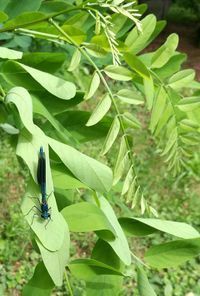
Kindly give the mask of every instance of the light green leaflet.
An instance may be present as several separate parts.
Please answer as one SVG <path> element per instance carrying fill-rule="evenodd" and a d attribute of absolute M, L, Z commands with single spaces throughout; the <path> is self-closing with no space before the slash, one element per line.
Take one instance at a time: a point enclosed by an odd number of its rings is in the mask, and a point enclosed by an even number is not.
<path fill-rule="evenodd" d="M 89 119 L 87 123 L 86 122 L 86 126 L 90 126 L 94 125 L 100 121 L 109 110 L 112 102 L 110 97 L 109 94 L 106 93 L 101 99 L 94 110 Z"/>
<path fill-rule="evenodd" d="M 104 73 L 105 71 L 106 75 L 115 80 L 123 81 L 127 81 L 132 80 L 133 76 L 133 73 L 129 70 L 126 68 L 122 66 L 118 66 L 111 65 L 104 67 Z"/>
<path fill-rule="evenodd" d="M 189 86 L 189 83 L 193 81 L 195 77 L 195 71 L 192 69 L 186 69 L 188 70 L 184 70 L 180 71 L 172 76 L 169 80 L 169 86 L 174 89 L 178 89 L 180 88 Z"/>
<path fill-rule="evenodd" d="M 156 24 L 156 17 L 152 14 L 150 14 L 144 18 L 141 22 L 142 30 L 142 32 L 138 32 L 138 31 L 137 27 L 134 27 L 130 32 L 126 38 L 125 43 L 128 47 L 129 51 L 134 54 L 136 54 L 140 51 L 145 48 L 147 42 L 151 36 L 151 35 L 154 31 Z"/>
<path fill-rule="evenodd" d="M 99 74 L 95 71 L 92 77 L 87 91 L 84 97 L 85 100 L 86 98 L 86 100 L 91 98 L 94 95 L 98 88 L 100 84 L 100 79 Z"/>
<path fill-rule="evenodd" d="M 145 79 L 143 80 L 144 86 L 144 92 L 147 104 L 148 111 L 149 110 L 151 110 L 153 105 L 154 97 L 155 93 L 154 88 L 154 84 L 152 76 L 150 76 L 150 79 Z"/>
<path fill-rule="evenodd" d="M 131 53 L 127 53 L 123 55 L 126 63 L 130 66 L 130 68 L 140 75 L 141 77 L 146 79 L 150 79 L 150 75 L 149 71 L 143 62 L 136 56 Z"/>
<path fill-rule="evenodd" d="M 13 50 L 8 48 L 2 47 L 0 47 L 0 58 L 5 59 L 21 59 L 23 55 L 23 53 L 22 52 Z"/>
<path fill-rule="evenodd" d="M 66 81 L 63 79 L 48 73 L 36 69 L 25 65 L 20 63 L 17 64 L 22 67 L 25 71 L 29 73 L 32 77 L 35 80 L 44 88 L 49 92 L 59 98 L 64 100 L 68 100 L 74 97 L 76 92 L 76 90 L 75 85 L 71 82 Z"/>
<path fill-rule="evenodd" d="M 152 133 L 153 133 L 159 121 L 162 116 L 165 106 L 166 102 L 167 94 L 164 89 L 163 87 L 160 87 L 157 92 L 157 95 L 155 100 L 154 103 L 151 116 L 150 127 Z"/>
<path fill-rule="evenodd" d="M 48 139 L 49 144 L 54 151 L 59 157 L 63 163 L 73 174 L 76 177 L 82 182 L 89 186 L 91 188 L 100 192 L 109 191 L 112 185 L 112 173 L 111 169 L 99 162 L 94 159 L 87 156 L 75 149 L 67 145 L 61 143 L 49 137 Z"/>
<path fill-rule="evenodd" d="M 143 98 L 142 98 L 140 93 L 134 90 L 126 89 L 121 89 L 121 90 L 117 92 L 116 96 L 123 102 L 130 104 L 136 105 L 140 105 L 144 103 Z"/>
<path fill-rule="evenodd" d="M 195 96 L 193 97 L 186 97 L 179 101 L 178 105 L 177 105 L 180 110 L 182 111 L 189 112 L 187 111 L 192 111 L 196 109 L 200 108 L 200 97 Z"/>
<path fill-rule="evenodd" d="M 113 121 L 110 128 L 105 141 L 103 146 L 101 154 L 102 153 L 104 155 L 109 151 L 117 137 L 118 134 L 120 130 L 120 123 L 118 117 L 116 116 Z"/>
<path fill-rule="evenodd" d="M 68 71 L 74 71 L 78 66 L 81 60 L 81 54 L 78 48 L 76 49 L 75 50 L 72 56 L 71 61 L 69 66 Z"/>
<path fill-rule="evenodd" d="M 139 294 L 141 296 L 156 296 L 156 294 L 149 282 L 147 276 L 145 272 L 142 268 L 141 266 L 137 266 L 137 283 Z"/>
<path fill-rule="evenodd" d="M 43 261 L 47 270 L 49 274 L 56 286 L 61 286 L 63 283 L 63 279 L 64 271 L 69 259 L 69 254 L 70 242 L 69 231 L 67 227 L 66 226 L 64 235 L 64 239 L 61 246 L 58 250 L 53 252 L 48 250 L 42 245 L 38 239 L 36 239 L 37 244 L 40 250 Z M 60 220 L 65 220 L 61 217 L 62 219 Z M 54 239 L 56 239 L 55 236 Z"/>
<path fill-rule="evenodd" d="M 168 37 L 166 41 L 160 48 L 155 51 L 152 57 L 152 62 L 151 67 L 154 68 L 160 68 L 164 66 L 174 54 L 176 49 L 178 45 L 179 38 L 177 34 L 173 33 Z"/>

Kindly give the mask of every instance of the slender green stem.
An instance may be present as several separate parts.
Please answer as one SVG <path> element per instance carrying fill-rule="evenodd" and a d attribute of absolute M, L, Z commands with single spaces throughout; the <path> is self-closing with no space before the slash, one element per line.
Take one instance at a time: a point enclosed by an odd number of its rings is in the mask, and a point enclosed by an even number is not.
<path fill-rule="evenodd" d="M 66 269 L 64 273 L 67 285 L 67 288 L 70 296 L 74 296 L 73 293 L 70 283 L 67 273 Z"/>
<path fill-rule="evenodd" d="M 125 139 L 126 145 L 128 152 L 128 156 L 130 161 L 131 161 L 133 173 L 136 177 L 137 175 L 134 169 L 134 160 L 133 155 L 131 152 L 130 146 L 129 144 L 128 137 L 126 133 L 122 117 L 119 110 L 113 94 L 110 88 L 101 71 L 95 63 L 84 49 L 85 48 L 80 47 L 64 30 L 51 18 L 49 21 L 58 31 L 72 43 L 82 54 L 90 63 L 94 68 L 98 74 L 102 82 L 107 90 L 109 94 L 115 110 L 118 116 L 118 117 L 120 124 L 121 129 Z"/>

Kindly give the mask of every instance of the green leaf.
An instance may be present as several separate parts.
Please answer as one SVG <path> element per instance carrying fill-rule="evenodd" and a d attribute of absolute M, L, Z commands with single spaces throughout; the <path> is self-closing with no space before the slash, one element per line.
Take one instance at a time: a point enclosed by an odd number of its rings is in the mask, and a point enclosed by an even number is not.
<path fill-rule="evenodd" d="M 104 213 L 107 218 L 114 229 L 116 234 L 116 236 L 114 240 L 109 240 L 107 241 L 108 243 L 112 248 L 120 259 L 121 259 L 124 264 L 129 265 L 131 264 L 131 257 L 129 248 L 127 240 L 125 235 L 121 227 L 113 210 L 108 201 L 102 196 L 99 198 L 100 208 Z"/>
<path fill-rule="evenodd" d="M 64 100 L 68 100 L 74 97 L 76 92 L 76 89 L 74 84 L 70 82 L 63 80 L 63 79 L 53 75 L 46 72 L 41 71 L 34 68 L 32 68 L 23 64 L 18 63 L 23 69 L 31 75 L 34 80 L 35 80 L 44 88 L 49 92 L 59 98 Z"/>
<path fill-rule="evenodd" d="M 73 174 L 76 177 L 82 182 L 88 185 L 89 187 L 101 192 L 103 191 L 107 191 L 111 188 L 112 184 L 112 171 L 106 166 L 92 158 L 89 157 L 81 153 L 75 149 L 50 138 L 48 138 L 49 144 L 54 151 L 65 165 Z"/>
<path fill-rule="evenodd" d="M 34 133 L 35 131 L 35 126 L 33 122 L 32 105 L 32 101 L 30 95 L 27 91 L 27 90 L 21 87 L 13 87 L 7 94 L 5 100 L 6 103 L 13 103 L 17 107 L 21 120 L 26 128 L 30 133 Z"/>
<path fill-rule="evenodd" d="M 107 53 L 100 45 L 92 43 L 87 43 L 89 44 L 84 44 L 84 46 L 87 52 L 92 56 L 99 58 L 106 58 L 104 57 L 108 54 Z"/>
<path fill-rule="evenodd" d="M 200 97 L 189 97 L 185 98 L 179 101 L 179 104 L 178 102 L 177 106 L 180 110 L 185 112 L 192 111 L 199 108 L 200 106 Z"/>
<path fill-rule="evenodd" d="M 105 274 L 110 275 L 114 275 L 123 276 L 123 274 L 117 270 L 106 264 L 96 260 L 92 259 L 77 259 L 73 261 L 68 265 L 68 266 L 71 272 L 76 278 L 86 280 L 86 281 L 89 280 L 95 276 Z"/>
<path fill-rule="evenodd" d="M 75 232 L 85 232 L 102 230 L 108 232 L 109 237 L 115 237 L 116 235 L 115 231 L 107 218 L 102 210 L 97 206 L 91 203 L 87 202 L 82 202 L 80 203 L 74 204 L 64 208 L 61 212 L 64 218 L 67 222 L 69 226 L 70 231 Z"/>
<path fill-rule="evenodd" d="M 190 260 L 200 254 L 200 239 L 190 239 L 188 240 L 179 240 L 166 243 L 151 247 L 146 253 L 145 255 L 145 259 L 149 265 L 155 268 L 164 268 L 175 267 L 179 265 L 184 263 L 186 261 Z"/>
<path fill-rule="evenodd" d="M 140 122 L 138 121 L 136 117 L 135 117 L 131 114 L 128 112 L 124 112 L 126 113 L 123 113 L 122 117 L 125 124 L 126 125 L 128 126 L 126 127 L 136 128 L 140 128 L 141 126 Z"/>
<path fill-rule="evenodd" d="M 10 0 L 8 5 L 6 7 L 5 12 L 10 16 L 8 17 L 13 18 L 24 12 L 33 11 L 37 11 L 39 8 L 41 4 L 42 0 L 33 0 L 35 1 L 29 0 L 20 0 L 20 2 L 16 2 L 15 0 Z"/>
<path fill-rule="evenodd" d="M 148 79 L 150 78 L 150 74 L 148 70 L 144 64 L 139 58 L 134 55 L 130 53 L 126 53 L 125 55 L 124 53 L 124 58 L 126 62 L 131 68 L 133 70 L 137 73 L 143 78 Z"/>
<path fill-rule="evenodd" d="M 180 71 L 172 76 L 169 80 L 169 86 L 174 89 L 178 89 L 183 87 L 187 87 L 189 84 L 189 83 L 193 81 L 195 77 L 195 71 L 192 69 L 186 69 L 188 70 L 184 70 Z"/>
<path fill-rule="evenodd" d="M 46 296 L 51 295 L 51 292 L 55 285 L 54 284 L 45 267 L 42 261 L 39 263 L 38 263 L 35 269 L 34 273 L 32 277 L 29 281 L 24 287 L 22 292 L 22 296 L 35 296 L 33 295 L 42 296 Z"/>
<path fill-rule="evenodd" d="M 8 48 L 2 47 L 0 47 L 0 58 L 5 59 L 21 59 L 23 54 L 22 52 L 13 50 Z"/>
<path fill-rule="evenodd" d="M 141 266 L 137 266 L 137 282 L 139 294 L 141 296 L 156 296 L 156 294 L 149 282 L 146 274 L 144 270 L 143 270 Z"/>
<path fill-rule="evenodd" d="M 122 195 L 126 194 L 130 187 L 133 176 L 133 167 L 131 166 L 128 172 L 124 181 L 122 189 L 122 193 L 121 193 Z"/>
<path fill-rule="evenodd" d="M 121 90 L 117 92 L 116 96 L 123 102 L 130 104 L 136 105 L 140 105 L 144 103 L 143 98 L 142 98 L 140 93 L 136 91 L 128 89 L 121 89 Z"/>
<path fill-rule="evenodd" d="M 109 94 L 105 93 L 95 108 L 88 121 L 86 124 L 86 126 L 90 126 L 94 125 L 100 121 L 109 110 L 111 106 L 112 102 L 110 97 Z"/>
<path fill-rule="evenodd" d="M 8 19 L 8 15 L 2 11 L 0 11 L 0 23 L 1 23 L 7 20 Z"/>
<path fill-rule="evenodd" d="M 186 60 L 187 56 L 186 54 L 178 53 L 176 54 L 170 58 L 168 62 L 160 68 L 154 70 L 154 71 L 160 79 L 165 79 L 172 76 L 172 75 L 180 70 L 182 63 Z"/>
<path fill-rule="evenodd" d="M 150 76 L 150 79 L 145 79 L 143 80 L 144 86 L 144 92 L 147 104 L 148 111 L 149 110 L 151 110 L 153 105 L 154 97 L 155 93 L 154 86 L 154 82 L 152 76 Z"/>
<path fill-rule="evenodd" d="M 97 275 L 99 276 L 94 276 L 86 281 L 86 292 L 88 296 L 113 296 L 118 295 L 122 288 L 122 277 L 118 276 L 110 275 Z M 95 245 L 95 246 L 92 252 L 92 258 L 110 266 L 119 271 L 123 272 L 123 267 L 121 262 L 119 258 L 108 243 L 100 239 L 99 239 Z"/>
<path fill-rule="evenodd" d="M 61 246 L 58 250 L 53 252 L 48 250 L 42 245 L 38 239 L 36 239 L 37 244 L 40 250 L 41 255 L 46 268 L 55 285 L 60 287 L 63 283 L 63 279 L 65 268 L 68 262 L 69 258 L 70 239 L 69 235 L 69 231 L 66 224 L 66 226 L 64 234 L 64 238 Z M 55 236 L 54 239 L 56 239 Z"/>
<path fill-rule="evenodd" d="M 84 42 L 86 38 L 86 34 L 81 30 L 78 28 L 74 26 L 68 25 L 63 25 L 61 28 L 68 34 L 73 41 L 80 45 L 80 44 Z M 66 39 L 70 44 L 72 42 Z"/>
<path fill-rule="evenodd" d="M 179 39 L 177 34 L 173 33 L 168 37 L 166 41 L 160 48 L 155 51 L 152 57 L 152 63 L 151 67 L 154 68 L 160 68 L 164 66 L 167 63 L 174 53 L 178 45 L 178 43 Z"/>
<path fill-rule="evenodd" d="M 110 128 L 105 141 L 103 146 L 101 154 L 102 153 L 104 155 L 109 151 L 117 137 L 118 134 L 120 130 L 120 123 L 118 117 L 115 117 Z"/>
<path fill-rule="evenodd" d="M 42 3 L 39 9 L 39 11 L 43 12 L 44 13 L 49 15 L 49 17 L 53 14 L 60 12 L 64 10 L 72 8 L 72 5 L 66 1 L 42 1 Z"/>
<path fill-rule="evenodd" d="M 33 105 L 33 112 L 41 115 L 51 123 L 52 125 L 57 131 L 60 136 L 61 140 L 65 143 L 70 144 L 76 144 L 76 142 L 73 137 L 67 129 L 63 127 L 61 123 L 55 118 L 41 102 L 36 96 L 32 95 Z"/>
<path fill-rule="evenodd" d="M 17 134 L 19 134 L 20 130 L 19 132 L 19 129 L 17 129 L 13 126 L 7 123 L 2 123 L 1 125 L 0 123 L 0 127 L 7 133 L 12 135 Z"/>
<path fill-rule="evenodd" d="M 165 27 L 167 23 L 166 20 L 160 20 L 156 22 L 156 25 L 154 31 L 151 35 L 146 44 L 145 45 L 146 48 L 149 44 L 151 44 L 154 39 L 162 32 Z"/>
<path fill-rule="evenodd" d="M 119 219 L 120 223 L 126 231 L 130 234 L 135 235 L 137 236 L 150 234 L 158 230 L 159 231 L 167 233 L 175 236 L 180 238 L 189 239 L 200 237 L 200 233 L 191 226 L 185 223 L 181 222 L 177 222 L 164 220 L 149 218 L 126 218 L 124 217 Z"/>
<path fill-rule="evenodd" d="M 106 75 L 112 79 L 122 81 L 127 81 L 132 80 L 133 76 L 133 73 L 129 70 L 126 68 L 122 66 L 118 66 L 111 65 L 104 67 L 104 73 L 105 71 Z"/>
<path fill-rule="evenodd" d="M 86 98 L 86 100 L 91 98 L 94 95 L 98 88 L 100 84 L 100 78 L 97 72 L 95 71 L 92 77 L 87 91 L 84 97 L 85 100 Z"/>
<path fill-rule="evenodd" d="M 163 114 L 163 112 L 165 108 L 167 96 L 167 94 L 164 89 L 163 87 L 160 87 L 157 92 L 157 95 L 155 100 L 154 103 L 151 116 L 150 127 L 152 134 L 155 130 L 156 126 L 158 123 Z"/>
<path fill-rule="evenodd" d="M 134 54 L 136 54 L 146 47 L 146 43 L 151 35 L 154 31 L 156 24 L 156 17 L 152 14 L 150 14 L 144 18 L 141 22 L 142 30 L 142 32 L 139 32 L 137 28 L 138 27 L 134 27 L 127 36 L 125 42 L 125 43 L 128 47 L 130 52 Z"/>
<path fill-rule="evenodd" d="M 69 66 L 68 71 L 74 71 L 78 66 L 80 62 L 81 58 L 81 54 L 78 48 L 76 49 L 75 50 L 72 56 L 71 61 Z"/>
<path fill-rule="evenodd" d="M 72 175 L 70 171 L 63 165 L 62 164 L 59 164 L 51 166 L 52 170 L 52 176 L 54 185 L 58 190 L 58 188 L 63 189 L 68 189 L 85 188 L 89 188 L 84 184 L 82 183 Z"/>
<path fill-rule="evenodd" d="M 32 67 L 42 71 L 46 71 L 46 70 L 51 73 L 53 73 L 60 69 L 64 62 L 66 58 L 66 54 L 62 52 L 35 52 L 27 53 L 27 52 L 23 54 L 23 57 L 21 61 L 24 64 Z"/>
<path fill-rule="evenodd" d="M 42 13 L 38 12 L 25 12 L 21 14 L 16 16 L 17 17 L 6 22 L 2 28 L 0 28 L 0 32 L 10 31 L 15 29 L 21 27 L 38 22 L 44 20 L 42 19 L 46 19 L 46 15 Z"/>
<path fill-rule="evenodd" d="M 124 137 L 122 137 L 120 144 L 119 152 L 118 154 L 116 163 L 114 169 L 114 176 L 113 185 L 116 185 L 121 177 L 124 171 L 126 162 L 127 151 L 126 142 Z"/>

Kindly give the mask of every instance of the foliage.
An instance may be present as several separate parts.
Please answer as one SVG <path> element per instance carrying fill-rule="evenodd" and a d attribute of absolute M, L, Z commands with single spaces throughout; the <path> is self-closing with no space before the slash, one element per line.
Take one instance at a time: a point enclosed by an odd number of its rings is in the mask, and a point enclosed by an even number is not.
<path fill-rule="evenodd" d="M 140 104 L 150 112 L 149 128 L 160 153 L 174 176 L 178 175 L 188 167 L 188 160 L 192 155 L 194 147 L 198 145 L 199 121 L 194 112 L 199 108 L 198 95 L 194 93 L 200 86 L 194 79 L 196 73 L 191 69 L 181 70 L 185 56 L 177 51 L 178 37 L 175 33 L 170 35 L 164 44 L 154 52 L 139 54 L 160 32 L 165 25 L 163 21 L 157 22 L 154 15 L 149 15 L 142 19 L 138 19 L 145 10 L 145 6 L 123 1 L 92 1 L 76 3 L 72 1 L 42 1 L 28 2 L 11 9 L 11 2 L 2 6 L 0 16 L 2 24 L 0 32 L 8 37 L 0 49 L 1 67 L 1 100 L 0 109 L 2 129 L 13 136 L 12 144 L 18 156 L 29 169 L 30 175 L 25 195 L 21 206 L 24 217 L 30 226 L 35 248 L 40 253 L 43 263 L 39 262 L 32 278 L 23 290 L 23 295 L 30 295 L 30 290 L 41 295 L 49 295 L 54 286 L 61 286 L 65 275 L 69 294 L 74 295 L 68 280 L 66 268 L 76 277 L 86 282 L 87 295 L 102 293 L 106 295 L 118 295 L 122 287 L 122 277 L 127 277 L 126 268 L 136 256 L 131 253 L 125 233 L 135 237 L 155 232 L 163 232 L 182 239 L 154 246 L 147 251 L 145 257 L 150 266 L 166 267 L 184 262 L 199 253 L 199 232 L 185 223 L 168 221 L 152 218 L 135 218 L 127 204 L 134 208 L 139 206 L 142 214 L 158 216 L 156 211 L 143 191 L 135 167 L 136 158 L 133 153 L 132 135 L 142 126 L 139 119 L 130 112 L 120 112 L 120 101 L 135 106 L 135 112 Z M 38 204 L 33 197 L 39 195 L 36 173 L 39 148 L 42 144 L 46 153 L 47 168 L 47 192 L 51 193 L 48 202 L 52 211 L 51 218 L 46 228 L 41 218 L 32 220 L 34 213 L 31 209 Z M 90 258 L 81 258 L 69 261 L 69 250 L 70 246 L 69 231 L 76 232 L 95 231 L 97 239 Z M 114 162 L 113 175 L 110 168 L 101 162 L 80 152 L 80 142 L 87 142 L 98 139 L 104 140 L 102 154 L 106 154 L 113 148 L 116 140 L 120 142 L 118 154 Z M 13 36 L 6 33 L 16 34 L 19 39 L 26 36 L 41 40 L 55 49 L 54 54 L 44 51 L 24 54 L 20 51 L 8 49 L 9 41 Z M 109 195 L 120 183 L 124 179 L 121 193 L 126 202 L 123 206 L 126 211 L 118 220 L 109 200 Z M 155 294 L 142 268 L 138 265 L 138 289 L 140 295 Z M 126 83 L 118 92 L 114 92 L 108 79 L 120 81 L 131 81 L 128 87 Z M 96 95 L 98 99 L 92 112 L 83 112 L 84 106 L 90 106 L 89 100 Z M 193 87 L 192 97 L 183 98 L 182 88 Z M 68 193 L 72 188 L 78 192 L 78 200 L 74 201 Z M 169 257 L 165 260 L 166 253 L 170 248 Z M 188 253 L 181 251 L 189 246 Z M 192 256 L 190 249 L 196 252 Z M 181 253 L 181 261 L 177 259 Z M 41 275 L 45 279 L 41 283 Z M 174 244 L 178 250 L 173 250 Z M 138 258 L 137 263 L 143 262 Z M 163 263 L 158 266 L 157 262 Z"/>

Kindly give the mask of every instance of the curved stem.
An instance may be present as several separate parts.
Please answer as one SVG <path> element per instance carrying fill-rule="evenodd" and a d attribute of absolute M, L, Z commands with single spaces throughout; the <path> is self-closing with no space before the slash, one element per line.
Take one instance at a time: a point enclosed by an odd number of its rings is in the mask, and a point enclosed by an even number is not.
<path fill-rule="evenodd" d="M 67 285 L 67 288 L 70 296 L 74 296 L 73 293 L 70 283 L 67 273 L 66 269 L 64 272 L 64 273 Z"/>
<path fill-rule="evenodd" d="M 61 27 L 51 18 L 49 21 L 55 28 L 75 46 L 90 63 L 94 68 L 98 74 L 102 82 L 109 94 L 115 110 L 118 116 L 118 117 L 120 124 L 121 130 L 124 135 L 126 145 L 128 152 L 128 156 L 132 166 L 133 173 L 136 177 L 137 175 L 134 168 L 134 160 L 132 152 L 131 154 L 131 149 L 128 141 L 128 137 L 125 131 L 125 129 L 122 117 L 119 115 L 121 115 L 116 102 L 113 94 L 110 88 L 101 71 L 95 63 L 84 49 L 85 48 L 80 47 L 65 31 L 63 31 Z"/>

